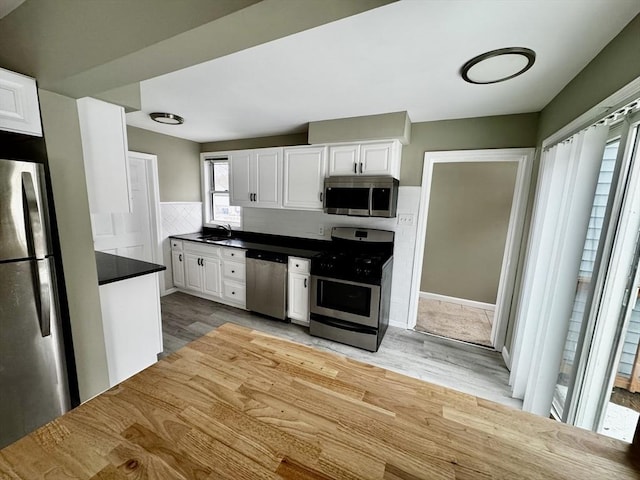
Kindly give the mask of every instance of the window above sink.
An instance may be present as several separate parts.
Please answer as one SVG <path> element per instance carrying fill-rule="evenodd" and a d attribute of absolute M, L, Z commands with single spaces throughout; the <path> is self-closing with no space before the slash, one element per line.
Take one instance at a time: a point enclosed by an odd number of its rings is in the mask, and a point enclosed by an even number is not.
<path fill-rule="evenodd" d="M 202 176 L 203 174 L 203 188 L 204 218 L 203 220 L 204 226 L 214 228 L 222 224 L 228 224 L 235 227 L 240 227 L 242 223 L 242 207 L 229 205 L 229 162 L 227 157 L 219 158 L 209 159 L 203 160 Z M 221 237 L 217 240 L 224 240 L 229 237 Z M 203 240 L 211 240 L 208 237 Z"/>

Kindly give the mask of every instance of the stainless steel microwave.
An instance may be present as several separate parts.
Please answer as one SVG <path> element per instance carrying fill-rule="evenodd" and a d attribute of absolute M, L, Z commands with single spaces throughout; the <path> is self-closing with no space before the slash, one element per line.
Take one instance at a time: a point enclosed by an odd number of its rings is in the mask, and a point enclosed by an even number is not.
<path fill-rule="evenodd" d="M 323 203 L 325 213 L 334 214 L 356 216 L 387 217 L 396 217 L 399 181 L 391 176 L 338 176 L 325 178 Z"/>

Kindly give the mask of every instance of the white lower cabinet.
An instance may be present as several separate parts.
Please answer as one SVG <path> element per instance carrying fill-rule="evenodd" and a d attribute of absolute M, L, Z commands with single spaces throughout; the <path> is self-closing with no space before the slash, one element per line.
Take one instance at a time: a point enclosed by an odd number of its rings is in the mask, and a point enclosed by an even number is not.
<path fill-rule="evenodd" d="M 154 273 L 107 284 L 99 287 L 103 326 L 110 386 L 114 386 L 156 362 L 157 355 L 163 351 L 158 274 Z"/>
<path fill-rule="evenodd" d="M 310 260 L 294 257 L 289 257 L 288 268 L 288 316 L 293 323 L 309 326 L 309 298 L 310 276 Z"/>
<path fill-rule="evenodd" d="M 173 282 L 174 286 L 177 287 L 184 288 L 185 286 L 184 254 L 181 249 L 179 250 L 172 250 L 171 255 L 172 260 Z"/>
<path fill-rule="evenodd" d="M 173 281 L 175 287 L 187 293 L 241 308 L 245 308 L 246 302 L 245 251 L 241 249 L 219 247 L 193 242 L 171 240 L 172 255 Z"/>

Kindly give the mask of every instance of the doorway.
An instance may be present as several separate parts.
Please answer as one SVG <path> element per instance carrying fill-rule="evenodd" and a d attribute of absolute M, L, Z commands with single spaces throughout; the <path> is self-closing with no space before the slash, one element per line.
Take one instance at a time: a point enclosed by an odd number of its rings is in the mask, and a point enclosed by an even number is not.
<path fill-rule="evenodd" d="M 144 261 L 156 263 L 163 263 L 162 254 L 159 244 L 159 200 L 157 162 L 157 157 L 153 155 L 129 151 L 127 159 L 127 164 L 132 210 L 132 212 L 107 214 L 91 214 L 91 218 L 95 250 Z"/>
<path fill-rule="evenodd" d="M 438 152 L 427 152 L 425 156 L 418 228 L 418 239 L 415 252 L 414 287 L 411 298 L 410 325 L 415 330 L 492 348 L 503 351 L 521 237 L 534 149 L 496 149 L 490 150 Z M 504 352 L 505 360 L 509 366 L 508 352 Z"/>

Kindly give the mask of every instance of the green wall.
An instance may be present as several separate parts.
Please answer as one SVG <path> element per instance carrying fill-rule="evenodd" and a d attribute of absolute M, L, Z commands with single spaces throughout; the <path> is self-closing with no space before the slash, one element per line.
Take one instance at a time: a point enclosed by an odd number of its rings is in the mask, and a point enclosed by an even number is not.
<path fill-rule="evenodd" d="M 572 121 L 588 110 L 640 76 L 640 15 L 638 15 L 575 77 L 567 85 L 541 112 L 538 140 L 540 144 L 547 137 Z"/>
<path fill-rule="evenodd" d="M 527 113 L 523 114 L 483 117 L 429 122 L 413 123 L 411 131 L 411 143 L 403 147 L 400 184 L 404 186 L 417 186 L 421 185 L 424 155 L 426 151 L 438 151 L 480 149 L 531 147 L 536 145 L 538 122 L 539 117 L 538 113 Z"/>
<path fill-rule="evenodd" d="M 144 153 L 157 155 L 158 159 L 159 193 L 161 202 L 201 202 L 200 165 L 200 144 L 191 141 L 165 135 L 134 127 L 127 126 L 128 144 L 129 150 Z"/>
<path fill-rule="evenodd" d="M 90 219 L 87 190 L 76 100 L 43 90 L 39 90 L 41 113 L 51 176 L 52 188 L 57 218 L 63 263 L 81 401 L 85 401 L 107 389 L 109 385 L 106 351 L 102 321 L 94 247 Z"/>
<path fill-rule="evenodd" d="M 422 275 L 420 291 L 433 293 L 491 304 L 495 304 L 498 289 L 518 166 L 518 162 L 492 162 L 488 159 L 482 162 L 440 163 L 434 165 L 431 187 Z"/>
<path fill-rule="evenodd" d="M 308 145 L 308 136 L 307 132 L 302 132 L 293 134 L 242 139 L 224 141 L 212 142 L 201 144 L 201 152 L 208 152 L 227 151 L 247 149 L 275 147 L 282 146 Z"/>

